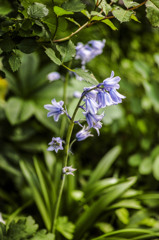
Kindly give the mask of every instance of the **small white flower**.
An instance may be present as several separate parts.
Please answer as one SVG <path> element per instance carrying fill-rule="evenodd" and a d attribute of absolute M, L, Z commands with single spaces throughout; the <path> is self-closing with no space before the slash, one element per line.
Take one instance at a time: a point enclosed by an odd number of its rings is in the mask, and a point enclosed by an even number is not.
<path fill-rule="evenodd" d="M 1 221 L 4 225 L 5 223 L 5 222 L 2 217 L 2 213 L 0 211 L 0 223 Z"/>
<path fill-rule="evenodd" d="M 77 169 L 72 168 L 72 166 L 67 166 L 63 168 L 63 174 L 69 175 L 73 175 L 74 176 L 73 172 L 77 170 Z"/>

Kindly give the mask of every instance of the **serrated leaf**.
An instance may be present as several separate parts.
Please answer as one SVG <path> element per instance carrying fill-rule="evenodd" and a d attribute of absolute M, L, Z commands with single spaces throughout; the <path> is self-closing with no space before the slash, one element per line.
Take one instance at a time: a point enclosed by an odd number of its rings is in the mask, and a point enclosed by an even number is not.
<path fill-rule="evenodd" d="M 2 41 L 0 41 L 0 47 L 4 52 L 8 52 L 12 51 L 12 50 L 15 46 L 15 44 L 12 40 L 12 39 L 8 37 L 4 37 Z"/>
<path fill-rule="evenodd" d="M 12 54 L 10 58 L 9 59 L 9 63 L 11 68 L 13 72 L 18 70 L 21 64 L 21 60 L 19 56 L 15 54 Z"/>
<path fill-rule="evenodd" d="M 60 65 L 62 64 L 60 59 L 56 57 L 54 50 L 51 48 L 47 48 L 45 51 L 45 52 L 47 55 L 55 64 Z"/>
<path fill-rule="evenodd" d="M 152 1 L 148 0 L 150 1 L 146 2 L 146 9 L 147 15 L 146 15 L 153 27 L 159 27 L 159 4 L 158 0 L 154 1 L 156 0 L 150 0 Z"/>
<path fill-rule="evenodd" d="M 63 8 L 68 11 L 78 12 L 82 11 L 85 7 L 85 3 L 84 5 L 80 0 L 68 0 L 67 2 L 62 5 L 62 9 Z"/>
<path fill-rule="evenodd" d="M 45 230 L 40 230 L 40 231 L 36 233 L 37 234 L 30 239 L 31 240 L 54 240 L 54 235 L 50 233 L 46 233 L 48 232 Z"/>
<path fill-rule="evenodd" d="M 82 69 L 74 69 L 74 72 L 82 78 L 82 80 L 86 81 L 86 82 L 97 85 L 99 83 L 96 78 L 95 78 L 93 74 L 89 74 L 91 73 L 85 71 Z"/>
<path fill-rule="evenodd" d="M 123 2 L 127 9 L 128 8 L 133 7 L 138 5 L 140 4 L 131 0 L 123 0 Z"/>
<path fill-rule="evenodd" d="M 56 45 L 57 50 L 59 51 L 62 57 L 62 62 L 67 62 L 69 61 L 75 56 L 76 52 L 75 47 L 71 40 L 68 41 L 68 42 Z"/>
<path fill-rule="evenodd" d="M 49 11 L 45 5 L 41 3 L 36 2 L 34 3 L 28 7 L 27 12 L 27 14 L 31 17 L 36 19 L 46 17 L 48 15 Z"/>
<path fill-rule="evenodd" d="M 103 20 L 101 22 L 105 23 L 107 25 L 113 30 L 116 31 L 114 30 L 118 30 L 116 26 L 108 19 Z"/>
<path fill-rule="evenodd" d="M 106 16 L 111 10 L 113 8 L 109 5 L 111 4 L 108 4 L 106 0 L 103 0 L 99 2 L 101 3 L 97 6 L 101 9 L 102 9 Z"/>
<path fill-rule="evenodd" d="M 89 19 L 90 19 L 91 15 L 90 14 L 87 10 L 83 10 L 80 12 L 84 15 Z"/>
<path fill-rule="evenodd" d="M 113 14 L 115 18 L 117 18 L 122 24 L 122 22 L 126 22 L 130 21 L 131 16 L 133 13 L 133 11 L 124 10 L 124 9 L 118 7 L 118 8 L 112 11 Z"/>
<path fill-rule="evenodd" d="M 58 17 L 61 16 L 65 15 L 74 14 L 72 11 L 68 11 L 60 7 L 56 6 L 54 7 L 54 11 Z"/>

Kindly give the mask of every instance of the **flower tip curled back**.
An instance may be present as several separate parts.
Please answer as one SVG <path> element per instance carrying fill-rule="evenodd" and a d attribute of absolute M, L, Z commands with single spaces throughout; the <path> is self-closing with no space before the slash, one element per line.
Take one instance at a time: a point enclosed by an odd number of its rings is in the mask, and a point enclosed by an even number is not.
<path fill-rule="evenodd" d="M 74 177 L 74 173 L 72 173 L 78 169 L 71 168 L 73 167 L 71 166 L 67 166 L 63 168 L 63 174 L 69 175 L 73 175 Z"/>
<path fill-rule="evenodd" d="M 85 127 L 85 125 L 82 129 L 82 130 L 79 131 L 76 135 L 77 142 L 78 141 L 82 141 L 89 137 L 89 136 L 93 136 L 89 130 L 89 127 Z"/>
<path fill-rule="evenodd" d="M 49 117 L 53 116 L 55 121 L 57 122 L 60 116 L 60 115 L 64 114 L 64 108 L 62 107 L 64 103 L 63 101 L 57 102 L 56 101 L 54 98 L 51 102 L 52 102 L 52 106 L 51 104 L 44 105 L 44 108 L 50 111 L 48 112 L 47 117 Z"/>
<path fill-rule="evenodd" d="M 62 142 L 63 144 L 64 141 L 59 137 L 55 137 L 57 138 L 53 137 L 51 142 L 48 144 L 50 145 L 47 150 L 50 151 L 55 151 L 57 154 L 58 150 L 63 150 Z"/>

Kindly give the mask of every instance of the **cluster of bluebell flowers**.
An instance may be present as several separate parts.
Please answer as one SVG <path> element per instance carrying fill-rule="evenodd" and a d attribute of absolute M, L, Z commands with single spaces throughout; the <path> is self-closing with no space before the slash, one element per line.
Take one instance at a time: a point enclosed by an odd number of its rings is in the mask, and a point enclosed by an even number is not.
<path fill-rule="evenodd" d="M 103 52 L 103 49 L 105 45 L 106 40 L 101 40 L 103 41 L 97 40 L 92 40 L 90 41 L 86 44 L 84 45 L 83 43 L 79 42 L 76 47 L 76 55 L 75 59 L 79 59 L 81 60 L 82 68 L 85 68 L 85 64 L 90 61 L 94 58 L 99 55 Z"/>
<path fill-rule="evenodd" d="M 76 132 L 76 140 L 78 141 L 82 141 L 91 136 L 93 136 L 91 133 L 91 129 L 94 128 L 97 132 L 98 136 L 100 133 L 99 129 L 103 126 L 102 125 L 101 119 L 102 120 L 104 116 L 104 111 L 102 114 L 98 114 L 98 110 L 100 109 L 104 109 L 106 107 L 112 105 L 120 104 L 125 97 L 117 91 L 119 88 L 119 81 L 121 80 L 119 76 L 114 77 L 114 73 L 113 70 L 110 77 L 105 79 L 103 82 L 98 84 L 98 85 L 85 88 L 80 98 L 78 108 L 82 109 L 87 123 L 87 126 L 81 124 L 79 120 L 74 123 L 78 123 L 82 128 L 77 134 Z M 54 120 L 57 121 L 62 114 L 66 114 L 70 121 L 72 119 L 71 118 L 63 107 L 64 102 L 62 101 L 57 102 L 54 98 L 52 101 L 52 105 L 50 104 L 43 106 L 49 111 L 47 115 L 49 117 L 53 116 Z M 50 151 L 54 150 L 54 151 L 58 152 L 58 150 L 63 150 L 63 146 L 61 145 L 65 142 L 59 137 L 55 138 L 53 137 L 51 142 L 48 144 L 50 145 L 48 149 Z M 71 167 L 66 167 L 68 168 L 66 172 L 64 168 L 63 171 L 66 175 L 70 174 L 73 175 L 72 172 Z"/>

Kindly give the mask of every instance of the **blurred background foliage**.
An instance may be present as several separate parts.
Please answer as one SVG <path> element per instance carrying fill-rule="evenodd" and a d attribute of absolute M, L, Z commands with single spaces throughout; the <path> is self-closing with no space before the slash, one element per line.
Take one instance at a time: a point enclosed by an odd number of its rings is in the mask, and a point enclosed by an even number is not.
<path fill-rule="evenodd" d="M 110 75 L 112 70 L 122 78 L 120 92 L 127 97 L 121 105 L 107 107 L 100 136 L 87 139 L 83 142 L 75 143 L 72 149 L 73 155 L 70 160 L 78 170 L 75 178 L 68 178 L 67 184 L 68 190 L 64 191 L 63 206 L 60 215 L 67 215 L 73 223 L 78 217 L 75 239 L 80 239 L 80 234 L 85 234 L 85 239 L 115 230 L 130 227 L 159 228 L 158 202 L 159 196 L 159 133 L 158 126 L 159 114 L 159 30 L 152 27 L 144 17 L 145 11 L 144 7 L 138 10 L 137 17 L 142 23 L 132 22 L 120 24 L 114 19 L 113 23 L 119 30 L 113 31 L 103 23 L 85 29 L 72 39 L 74 43 L 81 42 L 86 43 L 91 40 L 97 40 L 106 39 L 106 44 L 102 55 L 98 56 L 86 65 L 101 82 Z M 43 223 L 39 216 L 45 217 L 41 214 L 34 190 L 29 183 L 28 176 L 30 168 L 38 183 L 38 176 L 35 170 L 37 158 L 41 165 L 41 169 L 45 169 L 44 176 L 48 172 L 57 189 L 60 178 L 61 160 L 61 153 L 56 156 L 51 152 L 47 152 L 47 144 L 53 136 L 58 136 L 61 132 L 60 128 L 61 122 L 55 123 L 53 119 L 47 118 L 43 105 L 50 103 L 51 99 L 55 98 L 59 100 L 63 98 L 63 85 L 67 72 L 64 68 L 58 67 L 49 61 L 40 49 L 35 54 L 22 54 L 22 64 L 19 70 L 14 73 L 8 68 L 4 69 L 6 77 L 0 77 L 0 173 L 2 181 L 0 181 L 0 195 L 1 207 L 0 211 L 5 213 L 3 218 L 10 216 L 8 222 L 22 214 L 27 215 L 31 214 L 42 227 Z M 74 91 L 81 91 L 86 84 L 77 80 L 70 74 L 67 95 L 68 108 L 70 113 L 77 100 L 73 98 Z M 62 229 L 74 229 L 67 219 L 59 218 L 59 224 L 58 228 L 59 234 L 58 239 L 62 239 L 61 234 L 68 239 L 72 239 L 72 233 Z M 89 211 L 93 213 L 98 206 L 102 207 L 92 222 L 96 224 L 88 233 L 84 227 L 88 221 Z M 50 82 L 47 78 L 47 74 L 57 70 L 61 75 L 61 80 Z M 72 68 L 78 67 L 81 63 L 74 59 L 72 63 Z M 65 24 L 65 36 L 71 32 Z M 104 157 L 111 149 L 113 157 Z M 79 13 L 78 21 L 84 22 Z M 9 5 L 4 8 L 9 14 Z M 63 37 L 63 29 L 58 36 Z M 103 167 L 105 171 L 100 175 L 100 171 Z M 104 195 L 108 202 L 101 199 Z M 73 23 L 71 31 L 75 30 Z M 79 217 L 83 208 L 84 213 Z M 115 191 L 115 195 L 108 194 Z M 48 223 L 43 219 L 46 227 Z M 145 236 L 137 239 L 146 239 Z M 39 184 L 38 190 L 42 191 Z M 103 206 L 99 204 L 105 202 Z M 66 127 L 67 122 L 63 123 Z M 19 164 L 21 161 L 21 169 Z"/>

